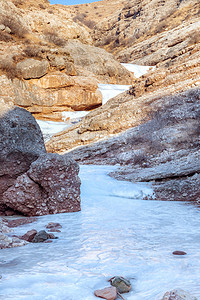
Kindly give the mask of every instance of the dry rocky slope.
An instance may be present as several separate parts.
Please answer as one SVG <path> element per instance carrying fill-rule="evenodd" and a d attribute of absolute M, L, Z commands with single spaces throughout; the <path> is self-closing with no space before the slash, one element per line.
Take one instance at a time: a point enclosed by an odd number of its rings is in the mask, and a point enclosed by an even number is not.
<path fill-rule="evenodd" d="M 122 9 L 120 9 L 97 24 L 94 30 L 93 35 L 95 41 L 95 45 L 101 46 L 114 54 L 119 59 L 125 62 L 132 61 L 139 64 L 154 65 L 161 62 L 181 56 L 187 56 L 191 50 L 195 46 L 195 42 L 200 40 L 200 35 L 199 31 L 200 25 L 200 5 L 198 0 L 187 0 L 183 1 L 177 0 L 132 0 L 126 2 Z"/>
<path fill-rule="evenodd" d="M 62 111 L 87 110 L 92 109 L 101 105 L 102 101 L 101 93 L 97 90 L 99 82 L 104 83 L 115 83 L 130 84 L 132 81 L 132 75 L 113 58 L 113 56 L 102 49 L 92 46 L 92 40 L 88 32 L 85 27 L 79 25 L 72 20 L 69 13 L 60 7 L 50 5 L 48 1 L 26 1 L 20 0 L 6 1 L 0 0 L 0 80 L 1 86 L 0 101 L 8 106 L 16 105 L 25 108 L 29 111 L 36 117 L 41 119 L 62 120 Z"/>
<path fill-rule="evenodd" d="M 103 106 L 90 113 L 79 124 L 55 135 L 48 143 L 46 148 L 50 151 L 64 152 L 80 146 L 85 146 L 72 151 L 71 156 L 81 163 L 104 163 L 128 165 L 121 170 L 112 175 L 117 178 L 134 181 L 154 181 L 155 198 L 166 200 L 200 200 L 199 188 L 200 172 L 199 159 L 200 155 L 199 144 L 199 129 L 200 115 L 199 111 L 200 61 L 199 16 L 200 6 L 198 1 L 177 1 L 173 0 L 159 1 L 146 1 L 130 1 L 121 11 L 121 16 L 118 11 L 97 25 L 94 32 L 94 36 L 99 45 L 103 46 L 125 62 L 129 59 L 135 63 L 155 65 L 156 69 L 134 81 L 132 87 L 129 91 L 110 100 Z M 115 37 L 116 24 L 120 25 L 118 31 L 118 37 L 135 32 L 129 48 L 122 38 L 116 49 L 113 42 L 106 45 L 102 42 L 104 37 L 110 34 Z M 136 32 L 140 33 L 138 37 L 134 36 Z"/>
<path fill-rule="evenodd" d="M 171 96 L 167 96 L 158 98 L 148 104 L 151 111 L 151 118 L 147 119 L 140 125 L 136 126 L 117 136 L 91 145 L 75 149 L 70 153 L 72 158 L 81 163 L 98 164 L 120 164 L 121 168 L 110 175 L 120 180 L 153 182 L 155 195 L 155 199 L 168 200 L 177 200 L 196 201 L 200 200 L 200 192 L 199 188 L 200 180 L 200 102 L 200 88 L 195 88 L 188 91 Z"/>

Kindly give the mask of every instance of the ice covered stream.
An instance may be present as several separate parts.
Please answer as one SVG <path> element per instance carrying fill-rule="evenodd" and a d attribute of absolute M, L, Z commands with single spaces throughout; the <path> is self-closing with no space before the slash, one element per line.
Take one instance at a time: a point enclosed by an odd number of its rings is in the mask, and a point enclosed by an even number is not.
<path fill-rule="evenodd" d="M 192 293 L 198 297 L 200 293 L 200 237 L 199 230 L 200 226 L 199 209 L 191 204 L 176 202 L 144 201 L 141 197 L 152 193 L 151 186 L 142 183 L 138 184 L 117 181 L 106 175 L 115 167 L 105 166 L 81 166 L 80 176 L 82 181 L 81 191 L 82 205 L 82 211 L 77 213 L 62 214 L 39 217 L 37 222 L 16 228 L 14 233 L 22 234 L 31 229 L 42 230 L 48 222 L 58 222 L 63 226 L 61 233 L 57 233 L 58 239 L 49 244 L 30 244 L 24 247 L 1 250 L 0 265 L 0 273 L 3 277 L 0 281 L 0 299 L 55 300 L 93 300 L 98 299 L 93 294 L 94 290 L 108 285 L 107 279 L 115 275 L 119 275 L 127 277 L 132 281 L 133 290 L 128 294 L 123 294 L 126 300 L 150 300 L 161 299 L 164 293 L 168 290 L 179 287 Z M 175 250 L 182 250 L 188 253 L 184 256 L 175 256 L 171 254 Z"/>

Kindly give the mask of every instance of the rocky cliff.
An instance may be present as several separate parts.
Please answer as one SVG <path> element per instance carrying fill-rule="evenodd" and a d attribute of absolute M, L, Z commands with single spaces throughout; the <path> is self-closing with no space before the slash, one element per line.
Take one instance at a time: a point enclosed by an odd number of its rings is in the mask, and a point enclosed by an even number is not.
<path fill-rule="evenodd" d="M 175 0 L 166 0 L 162 1 L 158 0 L 144 0 L 140 1 L 136 0 L 132 0 L 124 3 L 123 7 L 97 24 L 93 32 L 93 36 L 96 45 L 103 47 L 114 54 L 117 58 L 124 62 L 131 61 L 139 64 L 154 65 L 163 61 L 176 58 L 181 55 L 186 56 L 185 54 L 195 47 L 195 43 L 200 41 L 199 28 L 199 20 L 200 8 L 198 0 L 189 0 L 185 1 Z"/>
<path fill-rule="evenodd" d="M 199 189 L 200 177 L 200 134 L 199 130 L 200 118 L 200 89 L 198 88 L 181 93 L 172 96 L 158 97 L 148 103 L 149 107 L 149 116 L 143 119 L 142 124 L 138 125 L 133 119 L 135 126 L 124 133 L 112 138 L 73 150 L 70 154 L 77 161 L 82 163 L 103 164 L 120 164 L 122 167 L 111 175 L 121 180 L 127 180 L 135 182 L 140 181 L 153 182 L 155 194 L 155 199 L 164 200 L 177 200 L 196 201 L 200 200 L 200 193 Z"/>
<path fill-rule="evenodd" d="M 85 145 L 121 132 L 129 128 L 137 126 L 144 123 L 144 121 L 151 119 L 153 113 L 159 108 L 155 106 L 156 101 L 164 96 L 173 95 L 179 92 L 187 91 L 191 88 L 200 86 L 199 76 L 200 74 L 200 67 L 198 57 L 196 57 L 196 53 L 190 55 L 190 59 L 189 60 L 167 68 L 157 68 L 149 73 L 133 81 L 133 85 L 129 91 L 114 98 L 109 100 L 106 104 L 87 115 L 79 124 L 75 125 L 61 133 L 56 134 L 47 145 L 48 151 L 58 151 L 60 152 L 69 150 L 80 145 Z M 164 105 L 164 102 L 161 102 L 160 106 Z"/>
<path fill-rule="evenodd" d="M 130 84 L 132 80 L 131 74 L 114 59 L 112 55 L 107 53 L 105 50 L 92 46 L 92 40 L 87 30 L 73 21 L 70 17 L 70 13 L 60 7 L 50 5 L 48 1 L 37 1 L 33 4 L 34 1 L 15 1 L 0 1 L 0 42 L 1 46 L 0 55 L 0 80 L 2 88 L 0 96 L 1 101 L 9 105 L 12 104 L 25 108 L 31 112 L 38 118 L 43 118 L 55 120 L 62 120 L 62 111 L 87 110 L 92 109 L 101 105 L 102 101 L 101 94 L 97 91 L 97 87 L 98 82 L 109 83 L 125 83 Z"/>

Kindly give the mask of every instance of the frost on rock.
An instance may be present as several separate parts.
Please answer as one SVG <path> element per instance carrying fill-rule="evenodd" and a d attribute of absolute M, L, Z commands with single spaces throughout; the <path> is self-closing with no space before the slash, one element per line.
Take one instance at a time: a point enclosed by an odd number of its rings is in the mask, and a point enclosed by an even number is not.
<path fill-rule="evenodd" d="M 189 293 L 181 289 L 175 289 L 171 291 L 166 293 L 165 294 L 161 300 L 197 300 L 197 298 L 193 296 Z"/>
<path fill-rule="evenodd" d="M 14 247 L 23 246 L 29 243 L 16 237 L 9 237 L 8 235 L 12 230 L 7 226 L 5 224 L 1 218 L 0 221 L 0 249 L 10 248 Z"/>

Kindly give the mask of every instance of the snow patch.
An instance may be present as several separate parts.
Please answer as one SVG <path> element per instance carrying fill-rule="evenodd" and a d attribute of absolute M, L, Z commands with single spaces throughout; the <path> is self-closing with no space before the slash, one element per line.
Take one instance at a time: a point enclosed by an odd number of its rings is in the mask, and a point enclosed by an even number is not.
<path fill-rule="evenodd" d="M 138 78 L 143 75 L 147 73 L 152 67 L 153 71 L 155 68 L 155 66 L 145 66 L 139 65 L 128 63 L 121 63 L 125 68 L 131 72 L 133 72 L 136 78 Z"/>
<path fill-rule="evenodd" d="M 88 111 L 74 111 L 72 112 L 68 111 L 64 111 L 66 112 L 62 112 L 62 117 L 63 121 L 66 121 L 68 119 L 80 119 L 85 116 L 90 112 Z"/>
<path fill-rule="evenodd" d="M 99 90 L 102 94 L 103 99 L 102 102 L 103 105 L 110 99 L 128 90 L 132 86 L 128 85 L 123 85 L 105 84 L 98 84 Z"/>

